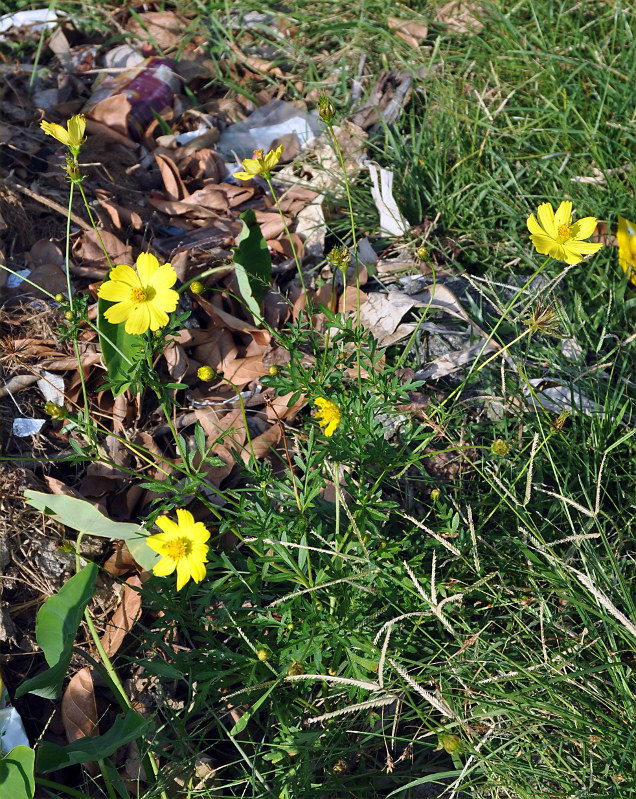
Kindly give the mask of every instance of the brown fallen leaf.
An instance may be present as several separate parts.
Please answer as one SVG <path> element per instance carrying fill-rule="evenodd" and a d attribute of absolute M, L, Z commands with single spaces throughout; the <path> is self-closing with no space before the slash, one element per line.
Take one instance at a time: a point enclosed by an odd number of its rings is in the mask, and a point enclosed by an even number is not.
<path fill-rule="evenodd" d="M 448 28 L 456 33 L 463 34 L 477 34 L 483 27 L 484 22 L 480 19 L 484 11 L 479 4 L 470 0 L 451 0 L 438 10 L 435 19 L 438 22 L 444 23 Z"/>
<path fill-rule="evenodd" d="M 126 582 L 122 591 L 120 603 L 107 624 L 104 633 L 101 638 L 101 642 L 108 656 L 114 655 L 119 649 L 127 633 L 131 630 L 139 615 L 141 606 L 141 596 L 140 591 L 141 581 L 138 575 L 132 575 Z"/>
<path fill-rule="evenodd" d="M 122 206 L 113 201 L 105 190 L 97 188 L 94 192 L 101 206 L 108 214 L 114 226 L 119 229 L 130 226 L 139 231 L 144 223 L 141 216 L 136 212 Z"/>
<path fill-rule="evenodd" d="M 154 156 L 159 168 L 164 185 L 166 194 L 170 200 L 182 200 L 191 195 L 182 179 L 177 166 L 173 159 L 165 153 L 154 152 Z"/>
<path fill-rule="evenodd" d="M 73 255 L 79 261 L 81 266 L 100 271 L 103 278 L 110 267 L 96 231 L 92 229 L 80 233 L 73 246 Z M 117 236 L 107 230 L 100 230 L 99 234 L 113 264 L 119 264 L 126 263 L 130 265 L 134 263 L 131 246 L 123 243 Z"/>
<path fill-rule="evenodd" d="M 135 16 L 131 16 L 127 23 L 126 27 L 130 34 L 142 42 L 158 47 L 161 51 L 168 52 L 176 49 L 183 44 L 184 32 L 190 24 L 187 18 L 172 11 L 149 11 Z"/>
<path fill-rule="evenodd" d="M 88 132 L 100 133 L 113 139 L 126 146 L 126 142 L 130 142 L 136 150 L 137 145 L 128 137 L 128 120 L 131 109 L 131 104 L 126 94 L 120 93 L 104 98 L 86 112 Z M 90 123 L 98 123 L 96 126 Z"/>
<path fill-rule="evenodd" d="M 389 16 L 387 22 L 389 29 L 414 49 L 418 47 L 422 40 L 426 39 L 428 35 L 428 26 L 410 21 L 406 21 L 395 17 Z"/>
<path fill-rule="evenodd" d="M 71 679 L 64 693 L 61 705 L 62 719 L 68 742 L 70 743 L 84 737 L 99 735 L 97 710 L 90 667 L 86 666 L 79 670 Z"/>

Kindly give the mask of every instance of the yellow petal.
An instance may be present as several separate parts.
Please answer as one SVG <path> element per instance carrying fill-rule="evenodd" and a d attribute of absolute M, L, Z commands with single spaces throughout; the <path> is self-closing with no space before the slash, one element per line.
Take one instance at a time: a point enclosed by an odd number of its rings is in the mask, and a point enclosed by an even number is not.
<path fill-rule="evenodd" d="M 181 558 L 177 564 L 177 591 L 180 591 L 190 578 L 190 574 L 186 558 Z"/>
<path fill-rule="evenodd" d="M 73 145 L 78 146 L 83 143 L 86 124 L 84 114 L 80 114 L 72 117 L 67 123 L 70 140 Z"/>
<path fill-rule="evenodd" d="M 531 239 L 538 253 L 551 256 L 556 259 L 561 259 L 559 255 L 562 255 L 562 249 L 555 240 L 544 234 L 542 235 L 531 235 Z"/>
<path fill-rule="evenodd" d="M 252 176 L 260 174 L 262 171 L 262 165 L 258 159 L 251 158 L 247 158 L 242 160 L 242 165 L 245 171 Z"/>
<path fill-rule="evenodd" d="M 572 238 L 576 240 L 586 239 L 594 233 L 597 225 L 597 220 L 593 217 L 585 217 L 577 221 L 572 227 Z"/>
<path fill-rule="evenodd" d="M 164 289 L 170 289 L 175 283 L 177 279 L 177 275 L 170 263 L 165 263 L 157 268 L 149 282 L 149 284 L 157 290 Z"/>
<path fill-rule="evenodd" d="M 560 225 L 570 225 L 572 216 L 572 201 L 562 201 L 554 216 L 555 223 L 557 230 Z"/>
<path fill-rule="evenodd" d="M 98 298 L 113 302 L 120 302 L 130 300 L 131 294 L 131 287 L 124 283 L 117 281 L 107 280 L 102 284 L 98 290 Z"/>
<path fill-rule="evenodd" d="M 210 538 L 210 533 L 207 529 L 204 524 L 200 522 L 196 522 L 193 527 L 190 533 L 190 536 L 193 542 L 202 543 L 206 541 Z"/>
<path fill-rule="evenodd" d="M 538 235 L 545 235 L 545 232 L 541 226 L 540 226 L 533 214 L 528 217 L 527 222 L 527 227 L 531 234 Z"/>
<path fill-rule="evenodd" d="M 151 285 L 152 277 L 160 266 L 156 257 L 150 253 L 141 253 L 137 259 L 136 264 L 137 272 L 142 288 Z"/>
<path fill-rule="evenodd" d="M 130 334 L 136 335 L 140 335 L 146 332 L 150 326 L 150 315 L 146 302 L 132 307 L 128 315 L 126 322 L 125 331 Z"/>
<path fill-rule="evenodd" d="M 41 129 L 48 135 L 52 136 L 63 144 L 69 146 L 71 143 L 70 137 L 68 131 L 63 127 L 58 124 L 42 121 L 40 124 Z"/>
<path fill-rule="evenodd" d="M 555 218 L 553 209 L 551 203 L 544 203 L 539 205 L 537 212 L 538 220 L 546 235 L 556 240 L 557 236 L 557 228 L 555 222 Z"/>
<path fill-rule="evenodd" d="M 107 278 L 111 281 L 118 281 L 126 284 L 132 288 L 142 288 L 137 273 L 128 265 L 124 264 L 120 264 L 111 269 Z"/>
<path fill-rule="evenodd" d="M 581 255 L 586 255 L 593 254 L 599 251 L 604 246 L 600 243 L 589 242 L 583 241 L 568 241 L 563 245 L 566 250 Z"/>
<path fill-rule="evenodd" d="M 177 509 L 177 522 L 181 534 L 189 535 L 195 523 L 194 518 L 191 512 L 185 509 Z"/>
<path fill-rule="evenodd" d="M 135 305 L 130 299 L 122 302 L 119 302 L 105 311 L 104 316 L 108 322 L 114 325 L 127 321 L 128 318 Z"/>
<path fill-rule="evenodd" d="M 255 176 L 252 174 L 250 174 L 246 172 L 236 172 L 232 174 L 236 178 L 242 180 L 250 180 Z"/>
<path fill-rule="evenodd" d="M 149 315 L 149 326 L 151 331 L 159 330 L 167 325 L 169 321 L 168 315 L 153 301 L 145 304 Z"/>
<path fill-rule="evenodd" d="M 178 525 L 171 519 L 167 515 L 163 515 L 156 519 L 155 524 L 165 533 L 171 536 L 180 536 L 180 531 Z"/>
<path fill-rule="evenodd" d="M 179 296 L 178 292 L 171 289 L 159 289 L 156 294 L 152 302 L 154 305 L 167 313 L 171 312 L 175 310 L 178 302 Z"/>
<path fill-rule="evenodd" d="M 153 574 L 156 576 L 161 577 L 170 575 L 175 569 L 177 565 L 176 560 L 165 555 L 153 568 Z"/>
<path fill-rule="evenodd" d="M 187 558 L 188 569 L 193 580 L 198 583 L 204 579 L 206 575 L 206 568 L 203 562 L 199 558 L 189 555 Z"/>
<path fill-rule="evenodd" d="M 265 163 L 266 171 L 270 171 L 279 161 L 282 154 L 283 149 L 283 145 L 281 145 L 274 151 L 269 151 L 265 158 Z"/>

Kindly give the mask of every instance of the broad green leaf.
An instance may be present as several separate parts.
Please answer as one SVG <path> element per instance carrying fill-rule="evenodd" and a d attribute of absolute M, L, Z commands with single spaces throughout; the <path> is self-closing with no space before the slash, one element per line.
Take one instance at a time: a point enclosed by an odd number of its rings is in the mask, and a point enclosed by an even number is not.
<path fill-rule="evenodd" d="M 39 744 L 37 758 L 37 771 L 45 773 L 76 764 L 90 762 L 108 757 L 114 753 L 118 748 L 139 737 L 151 726 L 151 721 L 145 719 L 135 711 L 130 708 L 124 716 L 118 716 L 110 729 L 104 735 L 83 737 L 65 746 L 60 746 L 44 741 Z"/>
<path fill-rule="evenodd" d="M 253 209 L 249 209 L 240 215 L 243 225 L 233 257 L 240 292 L 249 309 L 257 321 L 261 319 L 260 305 L 271 281 L 271 257 Z"/>
<path fill-rule="evenodd" d="M 43 651 L 47 662 L 51 668 L 20 685 L 16 692 L 16 698 L 30 692 L 42 697 L 53 699 L 59 696 L 72 654 L 72 650 L 78 628 L 88 602 L 93 595 L 98 566 L 90 562 L 86 567 L 69 579 L 62 587 L 58 593 L 50 597 L 42 606 L 37 614 L 36 629 L 36 639 Z"/>
<path fill-rule="evenodd" d="M 258 708 L 262 705 L 272 692 L 280 683 L 279 681 L 275 681 L 262 696 L 259 697 L 239 719 L 230 731 L 230 736 L 235 736 L 240 734 L 245 728 L 248 722 Z"/>
<path fill-rule="evenodd" d="M 35 791 L 34 766 L 35 751 L 29 747 L 20 745 L 14 748 L 0 759 L 0 796 L 10 799 L 33 799 Z"/>
<path fill-rule="evenodd" d="M 24 493 L 27 504 L 53 517 L 62 524 L 76 530 L 105 538 L 125 540 L 132 555 L 140 566 L 150 572 L 160 556 L 144 543 L 148 533 L 137 524 L 112 521 L 99 512 L 94 506 L 85 500 L 63 495 L 51 495 L 27 489 Z"/>
<path fill-rule="evenodd" d="M 130 385 L 128 379 L 132 365 L 140 358 L 141 336 L 125 333 L 125 324 L 111 324 L 105 317 L 106 310 L 116 304 L 102 299 L 98 299 L 98 312 L 97 325 L 102 352 L 110 380 L 115 382 L 118 387 L 112 391 L 115 398 L 123 393 Z"/>

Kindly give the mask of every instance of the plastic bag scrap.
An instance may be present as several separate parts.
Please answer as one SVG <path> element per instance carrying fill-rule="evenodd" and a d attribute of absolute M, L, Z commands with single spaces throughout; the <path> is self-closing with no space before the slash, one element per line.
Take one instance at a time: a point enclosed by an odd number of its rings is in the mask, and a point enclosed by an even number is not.
<path fill-rule="evenodd" d="M 83 112 L 89 115 L 99 103 L 117 95 L 126 95 L 131 106 L 128 118 L 128 131 L 131 138 L 136 141 L 140 140 L 143 133 L 154 118 L 154 112 L 158 113 L 167 106 L 172 107 L 174 102 L 174 95 L 181 90 L 181 78 L 172 70 L 173 62 L 166 59 L 156 57 L 144 58 L 140 53 L 127 46 L 120 46 L 106 56 L 107 67 L 113 69 L 113 73 L 106 72 L 95 81 L 92 95 L 84 105 Z"/>
<path fill-rule="evenodd" d="M 30 744 L 24 728 L 22 720 L 18 712 L 12 705 L 1 675 L 0 676 L 0 747 L 3 754 L 10 752 L 14 747 L 21 745 L 29 748 Z"/>
<path fill-rule="evenodd" d="M 275 99 L 257 109 L 245 120 L 231 125 L 221 134 L 216 150 L 225 158 L 232 161 L 232 166 L 236 166 L 234 159 L 235 155 L 242 159 L 252 156 L 254 150 L 261 148 L 267 151 L 274 141 L 288 134 L 294 134 L 301 149 L 311 139 L 320 135 L 323 128 L 316 110 L 309 112 L 301 110 L 294 105 L 279 99 Z"/>
<path fill-rule="evenodd" d="M 58 23 L 66 19 L 67 15 L 62 12 L 49 8 L 23 10 L 3 15 L 0 19 L 0 33 L 4 33 L 11 30 L 21 28 L 28 28 L 35 32 L 39 32 L 43 29 L 47 29 L 53 27 Z"/>

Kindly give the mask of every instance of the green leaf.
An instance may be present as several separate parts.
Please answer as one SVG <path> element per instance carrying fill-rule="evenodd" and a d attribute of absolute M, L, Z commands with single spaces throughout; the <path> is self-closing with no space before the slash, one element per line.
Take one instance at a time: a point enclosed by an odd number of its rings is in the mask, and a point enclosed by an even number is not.
<path fill-rule="evenodd" d="M 150 572 L 160 556 L 144 543 L 148 533 L 137 524 L 112 521 L 99 512 L 94 506 L 85 500 L 63 495 L 51 495 L 27 489 L 24 493 L 27 504 L 53 517 L 61 523 L 73 529 L 101 537 L 125 540 L 132 555 L 140 566 Z"/>
<path fill-rule="evenodd" d="M 118 716 L 110 729 L 104 735 L 83 737 L 66 746 L 61 746 L 44 741 L 40 743 L 38 748 L 37 765 L 38 772 L 45 773 L 76 764 L 90 762 L 109 757 L 120 747 L 141 736 L 151 724 L 150 720 L 145 719 L 135 711 L 131 709 L 123 716 Z"/>
<path fill-rule="evenodd" d="M 279 679 L 270 686 L 266 692 L 253 703 L 239 719 L 228 734 L 232 737 L 240 734 L 245 728 L 249 720 L 269 696 L 280 683 Z"/>
<path fill-rule="evenodd" d="M 84 569 L 69 579 L 62 587 L 58 593 L 50 597 L 42 606 L 37 614 L 36 629 L 36 639 L 43 651 L 47 662 L 51 668 L 20 685 L 16 692 L 16 698 L 28 693 L 33 693 L 44 698 L 55 699 L 60 694 L 63 682 L 70 663 L 74 641 L 87 604 L 93 595 L 98 566 L 90 562 Z"/>
<path fill-rule="evenodd" d="M 143 342 L 140 336 L 126 333 L 124 324 L 111 324 L 105 317 L 105 312 L 116 303 L 107 301 L 100 298 L 98 302 L 98 312 L 97 325 L 102 352 L 110 380 L 118 387 L 111 390 L 114 397 L 121 395 L 130 385 L 129 377 L 132 367 L 140 359 L 140 351 Z"/>
<path fill-rule="evenodd" d="M 261 319 L 260 305 L 271 281 L 271 257 L 253 209 L 249 209 L 240 215 L 243 225 L 233 257 L 240 292 L 249 309 L 257 321 Z"/>
<path fill-rule="evenodd" d="M 35 791 L 34 766 L 35 752 L 29 747 L 21 745 L 15 747 L 0 760 L 0 795 L 12 799 L 33 799 Z"/>

